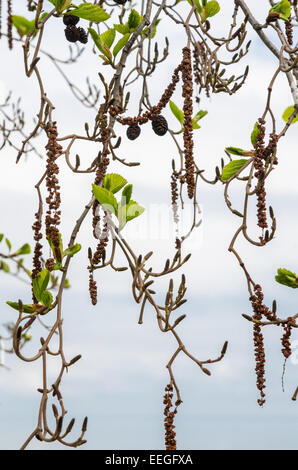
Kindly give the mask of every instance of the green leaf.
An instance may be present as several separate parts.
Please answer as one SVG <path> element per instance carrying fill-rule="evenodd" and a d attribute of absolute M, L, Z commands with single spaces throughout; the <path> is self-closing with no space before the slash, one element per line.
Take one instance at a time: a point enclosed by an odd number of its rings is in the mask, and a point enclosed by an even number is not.
<path fill-rule="evenodd" d="M 295 111 L 295 107 L 293 106 L 289 106 L 284 112 L 282 117 L 285 122 L 288 122 L 291 116 L 294 112 Z M 298 111 L 295 117 L 292 122 L 292 124 L 296 123 L 298 120 Z"/>
<path fill-rule="evenodd" d="M 127 205 L 130 202 L 132 194 L 133 185 L 131 184 L 129 184 L 123 189 L 122 194 L 121 202 L 121 206 Z"/>
<path fill-rule="evenodd" d="M 120 175 L 112 173 L 110 174 L 105 175 L 103 183 L 103 187 L 108 190 L 110 191 L 114 194 L 121 190 L 127 183 L 127 180 Z"/>
<path fill-rule="evenodd" d="M 116 25 L 118 24 L 114 24 L 114 29 L 121 34 L 124 35 L 130 32 L 129 29 L 129 28 L 128 24 L 122 25 L 123 24 Z"/>
<path fill-rule="evenodd" d="M 35 304 L 25 304 L 24 303 L 23 308 L 24 313 L 34 313 L 37 309 L 39 306 Z M 14 309 L 18 311 L 19 311 L 19 302 L 14 302 L 8 301 L 5 303 Z"/>
<path fill-rule="evenodd" d="M 218 2 L 214 0 L 210 1 L 208 1 L 205 8 L 206 8 L 206 18 L 212 17 L 217 14 L 220 10 L 220 6 Z"/>
<path fill-rule="evenodd" d="M 4 234 L 0 234 L 0 242 L 3 240 Z"/>
<path fill-rule="evenodd" d="M 69 8 L 72 3 L 72 0 L 55 0 L 55 3 L 53 2 L 56 7 L 57 11 L 60 13 L 61 13 L 65 10 Z"/>
<path fill-rule="evenodd" d="M 153 28 L 150 36 L 152 40 L 155 37 L 157 29 L 157 26 L 161 20 L 162 19 L 158 19 L 155 24 Z M 145 35 L 149 31 L 149 27 L 146 27 L 142 32 L 141 34 Z M 149 38 L 149 35 L 146 37 Z"/>
<path fill-rule="evenodd" d="M 30 21 L 25 18 L 21 16 L 13 15 L 12 17 L 12 21 L 13 25 L 17 30 L 21 38 L 22 37 L 27 34 L 35 28 L 34 27 L 35 21 Z"/>
<path fill-rule="evenodd" d="M 136 201 L 130 200 L 130 201 L 127 208 L 127 221 L 133 220 L 135 218 L 141 215 L 145 210 L 145 208 L 144 208 L 137 203 Z"/>
<path fill-rule="evenodd" d="M 136 30 L 140 23 L 141 23 L 142 19 L 138 12 L 134 9 L 131 10 L 128 20 L 128 25 L 130 30 Z"/>
<path fill-rule="evenodd" d="M 110 18 L 110 15 L 108 14 L 100 7 L 91 3 L 82 3 L 76 8 L 68 13 L 68 14 L 73 15 L 86 20 L 94 22 L 99 23 L 106 20 Z"/>
<path fill-rule="evenodd" d="M 247 162 L 247 160 L 243 159 L 239 160 L 234 160 L 229 163 L 223 168 L 222 173 L 222 180 L 226 181 L 227 180 L 234 176 Z"/>
<path fill-rule="evenodd" d="M 177 105 L 172 101 L 170 99 L 169 105 L 170 103 L 170 108 L 175 117 L 177 118 L 181 125 L 182 126 L 183 126 L 184 120 L 184 115 L 183 111 L 179 109 Z"/>
<path fill-rule="evenodd" d="M 26 254 L 30 254 L 31 252 L 31 248 L 29 244 L 27 243 L 25 244 L 18 250 L 17 251 L 15 254 L 15 256 L 23 255 Z"/>
<path fill-rule="evenodd" d="M 193 117 L 192 121 L 193 125 L 193 129 L 200 129 L 200 126 L 197 124 L 199 120 L 200 120 L 205 117 L 208 113 L 208 111 L 205 111 L 201 110 Z"/>
<path fill-rule="evenodd" d="M 291 5 L 289 1 L 290 0 L 282 0 L 282 1 L 273 6 L 270 10 L 270 13 L 273 12 L 279 13 L 280 20 L 281 19 L 288 21 L 291 14 Z"/>
<path fill-rule="evenodd" d="M 194 3 L 197 7 L 199 14 L 203 13 L 202 12 L 202 7 L 200 3 L 200 0 L 194 0 Z M 192 2 L 191 0 L 187 0 L 190 5 L 193 6 Z"/>
<path fill-rule="evenodd" d="M 118 209 L 118 205 L 117 201 L 112 192 L 103 187 L 100 187 L 94 184 L 92 186 L 93 189 L 93 193 L 98 202 L 106 209 L 115 215 L 117 215 Z"/>
<path fill-rule="evenodd" d="M 245 152 L 246 151 L 240 148 L 232 147 L 228 147 L 225 149 L 228 153 L 239 156 L 243 156 L 243 155 Z"/>
<path fill-rule="evenodd" d="M 281 268 L 277 271 L 278 273 L 276 277 L 275 275 L 275 280 L 279 283 L 283 285 L 285 285 L 292 288 L 298 288 L 298 278 L 296 274 L 286 269 L 281 269 Z"/>
<path fill-rule="evenodd" d="M 71 287 L 70 283 L 68 279 L 66 279 L 64 284 L 64 288 L 68 289 L 69 288 Z"/>
<path fill-rule="evenodd" d="M 50 279 L 50 272 L 46 269 L 45 269 L 39 273 L 33 280 L 32 283 L 34 296 L 35 296 L 37 300 L 42 302 L 42 296 L 47 287 L 48 284 Z"/>
<path fill-rule="evenodd" d="M 113 50 L 113 52 L 114 58 L 120 51 L 120 50 L 124 48 L 128 41 L 130 37 L 130 33 L 127 33 L 117 42 Z"/>
<path fill-rule="evenodd" d="M 254 126 L 254 128 L 251 134 L 251 142 L 254 147 L 255 147 L 257 143 L 257 139 L 260 132 L 259 125 L 259 124 L 257 121 Z"/>
<path fill-rule="evenodd" d="M 43 305 L 48 307 L 52 307 L 51 306 L 53 302 L 53 297 L 51 293 L 49 291 L 45 290 L 42 294 L 40 300 Z"/>
<path fill-rule="evenodd" d="M 11 272 L 10 271 L 10 268 L 8 264 L 3 261 L 0 261 L 0 270 L 2 270 L 7 273 Z"/>
<path fill-rule="evenodd" d="M 81 250 L 81 246 L 80 244 L 76 244 L 72 246 L 67 248 L 63 253 L 63 257 L 68 256 L 72 256 Z"/>
<path fill-rule="evenodd" d="M 105 44 L 110 48 L 112 45 L 114 41 L 116 33 L 114 29 L 109 29 L 100 35 L 100 38 L 103 42 Z"/>
<path fill-rule="evenodd" d="M 9 251 L 11 250 L 12 246 L 10 241 L 7 237 L 5 240 L 5 241 Z"/>

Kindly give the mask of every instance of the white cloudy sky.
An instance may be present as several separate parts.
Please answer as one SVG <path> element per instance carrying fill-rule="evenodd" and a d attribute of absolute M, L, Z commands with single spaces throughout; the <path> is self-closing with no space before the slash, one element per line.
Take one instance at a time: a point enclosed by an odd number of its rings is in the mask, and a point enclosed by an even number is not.
<path fill-rule="evenodd" d="M 240 314 L 251 312 L 242 272 L 227 248 L 238 222 L 223 204 L 223 186 L 208 186 L 201 184 L 199 190 L 199 200 L 203 209 L 203 223 L 199 230 L 198 238 L 189 245 L 194 254 L 184 271 L 188 281 L 188 302 L 182 312 L 189 314 L 180 329 L 184 342 L 193 353 L 204 359 L 217 355 L 226 339 L 230 345 L 225 361 L 212 367 L 212 377 L 203 376 L 193 363 L 182 357 L 177 360 L 175 369 L 184 400 L 177 418 L 178 447 L 182 449 L 295 449 L 298 421 L 297 405 L 289 399 L 298 382 L 297 365 L 289 361 L 286 379 L 286 392 L 281 391 L 282 358 L 280 351 L 280 330 L 266 330 L 266 345 L 268 350 L 267 383 L 268 402 L 262 410 L 257 406 L 251 328 Z M 165 366 L 175 347 L 171 337 L 160 334 L 152 311 L 146 309 L 144 325 L 137 325 L 138 309 L 130 296 L 129 274 L 106 271 L 98 273 L 99 303 L 94 309 L 88 299 L 87 247 L 93 243 L 90 233 L 90 217 L 77 238 L 84 248 L 74 259 L 70 275 L 72 289 L 66 292 L 64 300 L 65 344 L 69 358 L 81 352 L 84 358 L 70 370 L 62 389 L 69 414 L 80 419 L 89 415 L 88 449 L 162 449 L 162 393 L 168 379 Z M 266 97 L 264 92 L 277 66 L 276 61 L 253 34 L 248 32 L 253 40 L 250 54 L 236 70 L 243 70 L 247 63 L 252 64 L 246 85 L 234 97 L 216 95 L 209 99 L 202 97 L 201 107 L 209 112 L 196 136 L 196 155 L 200 165 L 212 177 L 226 146 L 248 147 L 252 126 L 264 109 Z M 297 200 L 297 129 L 293 126 L 280 146 L 278 167 L 272 175 L 268 199 L 278 217 L 278 232 L 272 244 L 262 250 L 240 243 L 239 247 L 254 278 L 263 284 L 267 303 L 277 297 L 281 315 L 296 312 L 296 293 L 274 283 L 276 268 L 284 266 L 295 271 L 297 267 Z M 32 241 L 31 225 L 37 202 L 33 187 L 43 171 L 45 162 L 32 155 L 15 166 L 15 154 L 9 147 L 1 151 L 0 196 L 1 232 L 5 233 L 15 246 Z M 152 131 L 144 125 L 141 137 L 133 144 L 124 137 L 119 154 L 131 161 L 140 161 L 142 166 L 130 169 L 113 164 L 110 171 L 122 173 L 134 186 L 134 196 L 151 213 L 158 204 L 169 205 L 169 174 L 175 150 L 169 136 L 152 138 Z M 25 365 L 11 357 L 6 359 L 11 371 L 0 369 L 0 448 L 16 449 L 35 425 L 39 397 L 36 391 L 41 382 L 41 364 Z M 45 77 L 46 88 L 56 107 L 55 115 L 61 135 L 74 131 L 83 132 L 85 120 L 91 122 L 94 114 L 77 103 L 52 65 L 43 57 L 39 65 Z M 3 38 L 0 56 L 7 65 L 2 70 L 0 81 L 1 99 L 11 89 L 16 97 L 20 96 L 29 122 L 37 109 L 38 98 L 33 77 L 29 80 L 24 77 L 21 44 L 10 53 Z M 92 177 L 71 174 L 61 162 L 63 229 L 66 240 L 74 222 L 89 198 Z M 164 19 L 156 38 L 163 43 L 165 31 L 171 42 L 170 57 L 160 68 L 152 82 L 152 96 L 157 99 L 169 80 L 171 72 L 180 59 L 180 50 L 184 45 L 184 33 Z M 147 236 L 138 239 L 140 219 L 128 235 L 137 252 L 145 253 L 155 248 L 154 262 L 158 268 L 173 250 L 168 238 L 159 239 L 149 231 Z M 21 298 L 26 302 L 31 298 L 27 286 L 1 274 L 1 323 L 14 319 L 14 313 L 4 302 Z M 89 45 L 83 56 L 80 65 L 70 70 L 73 82 L 83 87 L 86 73 L 96 82 L 98 71 L 105 72 L 96 55 L 91 54 Z M 62 22 L 54 19 L 45 37 L 45 46 L 62 58 L 67 56 Z M 273 97 L 273 106 L 277 116 L 281 116 L 291 99 L 286 80 L 281 78 L 277 82 Z M 91 162 L 99 150 L 94 144 L 77 146 L 82 162 Z M 225 2 L 222 16 L 214 20 L 220 34 L 224 34 L 232 2 Z M 265 18 L 267 7 L 256 0 L 248 2 L 261 22 Z M 241 192 L 237 188 L 232 195 L 235 206 L 242 204 Z M 56 370 L 54 361 L 48 369 L 53 378 Z M 32 449 L 46 448 L 36 441 L 31 444 Z M 175 119 L 167 114 L 172 128 L 176 126 Z M 181 105 L 181 99 L 178 93 L 173 100 Z M 160 293 L 166 284 L 160 281 Z M 44 154 L 42 139 L 39 149 Z"/>

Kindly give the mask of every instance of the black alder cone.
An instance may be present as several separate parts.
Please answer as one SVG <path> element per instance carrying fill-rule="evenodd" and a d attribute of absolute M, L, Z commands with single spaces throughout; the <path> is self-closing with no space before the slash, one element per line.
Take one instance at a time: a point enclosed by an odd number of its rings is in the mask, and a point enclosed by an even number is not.
<path fill-rule="evenodd" d="M 69 42 L 75 42 L 79 40 L 80 40 L 80 32 L 78 28 L 75 28 L 77 27 L 73 25 L 69 25 L 65 30 L 65 34 L 66 38 Z"/>
<path fill-rule="evenodd" d="M 67 26 L 73 25 L 74 27 L 79 21 L 81 19 L 73 15 L 67 15 L 67 14 L 63 16 L 63 23 Z"/>
<path fill-rule="evenodd" d="M 121 5 L 125 4 L 127 0 L 114 0 L 114 2 L 120 5 Z"/>
<path fill-rule="evenodd" d="M 88 41 L 88 39 L 86 31 L 81 27 L 78 28 L 79 36 L 79 41 L 84 44 L 86 44 Z"/>
<path fill-rule="evenodd" d="M 152 120 L 152 127 L 154 132 L 159 136 L 164 136 L 168 130 L 168 124 L 166 120 L 163 116 L 158 116 Z"/>
<path fill-rule="evenodd" d="M 128 139 L 133 140 L 134 140 L 139 137 L 141 130 L 141 128 L 136 124 L 131 124 L 127 129 L 127 135 Z"/>

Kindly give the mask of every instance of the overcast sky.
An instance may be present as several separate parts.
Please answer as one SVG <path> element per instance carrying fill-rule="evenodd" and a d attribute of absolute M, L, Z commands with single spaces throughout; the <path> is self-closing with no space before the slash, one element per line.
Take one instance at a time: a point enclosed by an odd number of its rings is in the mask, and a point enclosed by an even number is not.
<path fill-rule="evenodd" d="M 185 268 L 188 302 L 182 311 L 188 316 L 179 329 L 184 342 L 192 353 L 203 359 L 217 356 L 225 340 L 229 340 L 228 353 L 222 362 L 211 367 L 212 377 L 207 377 L 183 355 L 175 363 L 175 372 L 184 400 L 177 417 L 177 440 L 179 449 L 297 449 L 298 409 L 291 397 L 298 383 L 298 365 L 290 360 L 287 367 L 285 393 L 281 390 L 282 359 L 279 329 L 265 329 L 267 357 L 267 402 L 263 409 L 258 408 L 254 370 L 252 328 L 240 314 L 251 313 L 244 275 L 227 248 L 239 222 L 224 205 L 222 185 L 210 186 L 200 183 L 198 197 L 202 210 L 203 223 L 187 248 L 194 254 Z M 83 357 L 64 378 L 62 390 L 69 416 L 78 418 L 73 434 L 80 429 L 80 420 L 89 415 L 89 427 L 85 449 L 163 449 L 163 414 L 162 395 L 169 378 L 165 366 L 176 347 L 170 335 L 161 334 L 157 326 L 154 312 L 147 307 L 143 326 L 138 325 L 138 307 L 130 296 L 130 275 L 107 270 L 95 273 L 99 288 L 99 302 L 95 308 L 90 304 L 88 292 L 87 247 L 95 245 L 91 235 L 91 220 L 89 216 L 77 240 L 84 247 L 73 260 L 69 276 L 72 287 L 64 296 L 65 350 L 69 358 L 81 353 Z M 153 262 L 157 269 L 163 267 L 163 262 L 172 252 L 172 226 L 167 232 L 156 215 L 157 210 L 166 215 L 170 202 L 170 179 L 171 159 L 177 155 L 169 135 L 162 138 L 153 135 L 150 126 L 143 126 L 141 137 L 133 143 L 126 139 L 124 129 L 119 126 L 116 131 L 124 138 L 118 154 L 129 161 L 141 161 L 141 166 L 130 169 L 113 163 L 108 171 L 121 173 L 134 187 L 134 198 L 146 208 L 146 213 L 127 228 L 127 235 L 136 252 L 144 254 L 154 248 Z M 197 161 L 211 178 L 227 146 L 250 148 L 250 133 L 266 102 L 266 89 L 277 66 L 276 61 L 249 29 L 252 40 L 250 55 L 235 69 L 236 73 L 251 65 L 246 85 L 235 96 L 215 95 L 208 99 L 202 95 L 201 108 L 209 111 L 195 135 Z M 263 284 L 267 305 L 276 297 L 282 317 L 296 313 L 297 294 L 273 281 L 277 268 L 282 267 L 297 271 L 297 195 L 297 129 L 293 126 L 279 148 L 279 164 L 271 177 L 268 201 L 274 208 L 278 223 L 276 238 L 266 248 L 258 249 L 241 242 L 238 246 L 254 279 Z M 1 231 L 11 240 L 15 248 L 26 242 L 32 243 L 31 227 L 38 200 L 33 188 L 43 171 L 46 162 L 33 155 L 15 165 L 15 152 L 6 146 L 1 152 L 0 195 Z M 35 389 L 41 386 L 41 363 L 25 364 L 13 357 L 5 357 L 10 370 L 0 369 L 0 449 L 17 449 L 36 425 L 39 395 Z M 71 132 L 83 133 L 85 121 L 92 122 L 95 113 L 83 107 L 76 101 L 51 63 L 43 56 L 40 63 L 49 97 L 55 104 L 55 117 L 61 135 Z M 0 44 L 2 62 L 8 64 L 0 73 L 0 94 L 2 100 L 10 89 L 16 98 L 21 95 L 29 126 L 38 109 L 38 97 L 33 76 L 30 80 L 24 77 L 21 44 L 16 45 L 12 52 L 8 52 L 5 37 Z M 61 161 L 63 231 L 65 241 L 89 197 L 93 176 L 72 174 Z M 151 83 L 152 102 L 157 101 L 180 58 L 180 51 L 185 43 L 184 32 L 163 19 L 156 37 L 163 47 L 165 32 L 170 40 L 170 57 L 159 68 Z M 6 300 L 30 301 L 30 288 L 0 272 L 1 324 L 15 319 L 15 312 L 5 304 Z M 68 67 L 72 81 L 84 89 L 86 73 L 97 83 L 97 71 L 106 72 L 97 56 L 91 53 L 89 44 L 78 66 Z M 68 57 L 62 21 L 54 18 L 46 32 L 44 46 L 61 58 Z M 280 77 L 273 95 L 273 108 L 278 118 L 278 130 L 283 125 L 281 117 L 284 109 L 292 103 L 286 79 Z M 96 145 L 83 143 L 75 148 L 84 166 L 94 159 L 99 149 Z M 220 2 L 224 12 L 213 21 L 221 35 L 225 33 L 232 2 Z M 256 0 L 248 2 L 260 21 L 264 20 L 267 8 Z M 230 194 L 235 206 L 243 204 L 241 191 L 237 188 Z M 57 363 L 50 360 L 49 377 L 55 378 Z M 170 126 L 177 130 L 177 120 L 166 111 Z M 134 113 L 138 91 L 135 87 L 130 110 Z M 155 283 L 159 293 L 163 293 L 167 280 Z M 47 449 L 46 445 L 33 441 L 30 449 Z M 38 146 L 43 156 L 45 140 L 40 139 Z M 181 105 L 181 96 L 177 92 L 173 100 Z M 146 219 L 147 233 L 141 230 Z M 54 443 L 50 448 L 62 448 Z M 178 284 L 180 274 L 174 277 Z"/>

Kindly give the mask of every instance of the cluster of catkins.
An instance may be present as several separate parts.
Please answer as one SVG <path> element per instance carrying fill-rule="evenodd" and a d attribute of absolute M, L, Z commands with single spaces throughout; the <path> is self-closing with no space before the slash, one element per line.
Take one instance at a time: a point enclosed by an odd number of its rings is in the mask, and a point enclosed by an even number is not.
<path fill-rule="evenodd" d="M 173 411 L 171 411 L 172 406 L 173 390 L 173 384 L 168 384 L 165 388 L 165 392 L 163 402 L 165 406 L 164 410 L 164 414 L 165 418 L 164 417 L 165 439 L 165 444 L 166 450 L 176 450 L 176 432 L 174 431 L 175 427 L 174 422 L 175 415 L 177 414 L 177 408 L 181 402 L 177 400 L 175 404 L 175 407 Z"/>
<path fill-rule="evenodd" d="M 110 113 L 120 124 L 128 126 L 127 131 L 127 136 L 130 140 L 134 140 L 140 135 L 141 131 L 140 125 L 146 124 L 151 119 L 153 131 L 160 136 L 164 136 L 168 130 L 168 125 L 166 119 L 160 114 L 169 102 L 175 90 L 176 86 L 179 81 L 179 75 L 181 72 L 183 81 L 182 94 L 184 101 L 183 109 L 184 113 L 183 133 L 186 179 L 188 194 L 190 199 L 194 198 L 195 184 L 195 179 L 194 177 L 195 167 L 193 155 L 193 126 L 192 122 L 193 104 L 192 96 L 193 94 L 193 83 L 191 57 L 191 53 L 189 47 L 183 47 L 183 57 L 181 63 L 175 69 L 170 83 L 163 93 L 157 105 L 151 107 L 151 109 L 136 117 L 128 117 L 122 118 L 118 116 L 122 111 L 119 107 L 113 106 L 110 107 Z"/>
<path fill-rule="evenodd" d="M 78 41 L 84 44 L 86 44 L 88 40 L 86 32 L 82 27 L 78 27 L 76 26 L 80 19 L 80 18 L 70 14 L 65 14 L 63 17 L 63 23 L 66 25 L 65 32 L 66 39 L 70 42 L 74 42 L 73 43 Z"/>
<path fill-rule="evenodd" d="M 45 221 L 47 239 L 51 242 L 54 254 L 58 262 L 62 262 L 62 254 L 60 250 L 60 236 L 58 226 L 60 223 L 60 217 L 61 213 L 60 208 L 61 201 L 60 194 L 60 187 L 58 179 L 59 168 L 55 160 L 61 155 L 62 149 L 61 145 L 57 143 L 58 132 L 57 131 L 56 122 L 47 125 L 46 130 L 48 138 L 48 143 L 46 147 L 47 151 L 46 186 L 48 191 L 48 195 L 45 202 L 48 204 Z"/>

